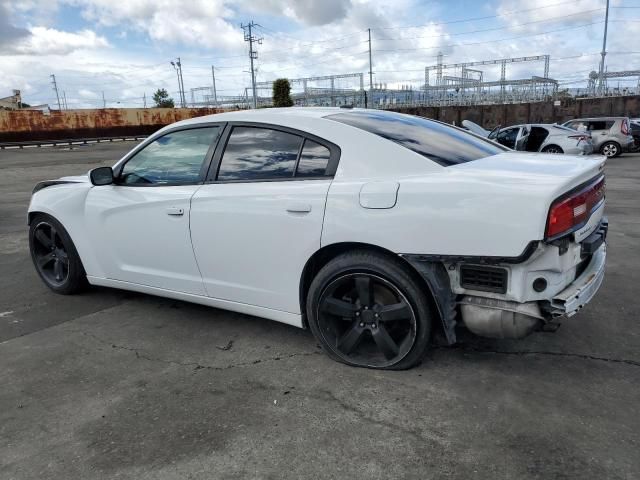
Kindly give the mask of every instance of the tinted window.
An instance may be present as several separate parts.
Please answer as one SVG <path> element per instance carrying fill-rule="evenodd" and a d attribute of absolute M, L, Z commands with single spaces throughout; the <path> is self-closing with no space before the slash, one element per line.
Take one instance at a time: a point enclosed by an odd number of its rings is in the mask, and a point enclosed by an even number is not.
<path fill-rule="evenodd" d="M 501 144 L 511 149 L 515 149 L 517 137 L 520 129 L 519 127 L 515 127 L 517 128 L 512 128 L 500 131 L 497 136 L 497 141 Z"/>
<path fill-rule="evenodd" d="M 330 152 L 328 148 L 313 141 L 307 139 L 305 141 L 296 173 L 296 177 L 315 177 L 324 175 L 330 158 Z"/>
<path fill-rule="evenodd" d="M 359 111 L 335 114 L 325 117 L 339 122 L 359 128 L 399 144 L 444 166 L 454 165 L 501 153 L 506 150 L 491 142 L 450 126 L 418 117 L 383 111 Z"/>
<path fill-rule="evenodd" d="M 264 180 L 280 178 L 288 178 L 293 176 L 296 161 L 302 140 L 299 136 L 271 129 L 250 127 L 234 127 L 229 138 L 221 163 L 218 174 L 218 180 Z"/>
<path fill-rule="evenodd" d="M 613 125 L 615 121 L 590 121 L 589 124 L 589 130 L 606 130 L 610 129 Z"/>
<path fill-rule="evenodd" d="M 220 127 L 208 127 L 204 128 L 185 130 L 169 133 L 155 140 L 133 156 L 124 166 L 120 175 L 119 183 L 130 184 L 139 184 L 194 183 L 199 181 L 200 173 L 208 151 L 212 143 L 220 133 Z"/>

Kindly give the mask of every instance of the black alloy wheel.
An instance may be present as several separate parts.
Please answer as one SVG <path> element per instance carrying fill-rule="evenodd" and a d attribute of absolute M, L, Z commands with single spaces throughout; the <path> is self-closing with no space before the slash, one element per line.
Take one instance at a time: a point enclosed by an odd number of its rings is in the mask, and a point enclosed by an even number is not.
<path fill-rule="evenodd" d="M 32 259 L 37 272 L 45 284 L 56 293 L 65 294 L 70 294 L 78 292 L 88 285 L 85 272 L 82 263 L 74 245 L 65 228 L 54 218 L 49 215 L 38 213 L 31 220 L 29 234 L 29 244 Z"/>
<path fill-rule="evenodd" d="M 357 363 L 364 366 L 383 367 L 398 363 L 406 356 L 415 342 L 416 332 L 416 316 L 409 302 L 399 289 L 386 280 L 376 275 L 364 273 L 342 275 L 329 284 L 321 296 L 317 317 L 321 333 L 337 355 L 348 361 Z"/>
<path fill-rule="evenodd" d="M 68 278 L 70 273 L 69 264 L 69 257 L 61 238 L 55 226 L 45 221 L 40 221 L 35 227 L 33 233 L 33 253 L 35 265 L 38 271 L 45 281 L 53 286 L 62 286 Z"/>

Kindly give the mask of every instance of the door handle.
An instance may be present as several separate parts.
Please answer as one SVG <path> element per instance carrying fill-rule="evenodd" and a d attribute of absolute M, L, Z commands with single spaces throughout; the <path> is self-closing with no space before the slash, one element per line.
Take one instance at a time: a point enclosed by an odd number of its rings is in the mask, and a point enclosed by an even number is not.
<path fill-rule="evenodd" d="M 292 204 L 288 206 L 287 205 L 286 211 L 290 213 L 307 213 L 311 212 L 312 208 L 313 207 L 309 204 L 299 203 L 295 204 Z"/>
<path fill-rule="evenodd" d="M 175 207 L 169 207 L 166 209 L 166 213 L 169 215 L 174 216 L 181 216 L 184 214 L 184 210 L 183 208 Z"/>

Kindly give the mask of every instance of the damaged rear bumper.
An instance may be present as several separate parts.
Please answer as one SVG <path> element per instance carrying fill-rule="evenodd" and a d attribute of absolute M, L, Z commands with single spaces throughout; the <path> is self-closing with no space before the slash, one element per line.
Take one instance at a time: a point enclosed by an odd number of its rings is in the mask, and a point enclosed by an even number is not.
<path fill-rule="evenodd" d="M 583 273 L 570 285 L 564 290 L 552 298 L 550 305 L 544 308 L 552 317 L 564 316 L 569 317 L 573 316 L 593 298 L 599 289 L 604 278 L 606 258 L 606 244 L 603 242 L 593 255 L 591 261 Z"/>
<path fill-rule="evenodd" d="M 522 338 L 537 330 L 553 326 L 552 322 L 562 317 L 572 317 L 592 299 L 599 289 L 604 278 L 606 258 L 606 244 L 603 239 L 600 245 L 592 254 L 589 263 L 583 272 L 566 288 L 555 295 L 549 301 L 537 301 L 521 303 L 490 298 L 471 296 L 464 296 L 459 302 L 463 321 L 467 328 L 479 336 L 495 338 Z"/>

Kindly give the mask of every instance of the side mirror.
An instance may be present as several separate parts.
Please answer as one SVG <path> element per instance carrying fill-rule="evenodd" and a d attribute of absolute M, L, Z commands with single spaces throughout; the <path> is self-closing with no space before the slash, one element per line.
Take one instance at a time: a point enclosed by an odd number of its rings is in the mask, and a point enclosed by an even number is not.
<path fill-rule="evenodd" d="M 90 171 L 89 175 L 91 183 L 96 186 L 107 185 L 112 184 L 114 181 L 113 171 L 111 167 L 99 167 Z"/>

